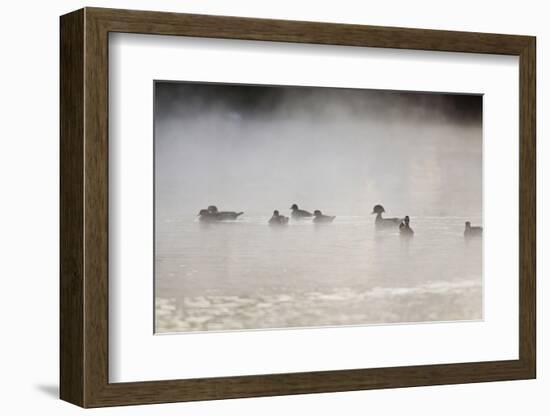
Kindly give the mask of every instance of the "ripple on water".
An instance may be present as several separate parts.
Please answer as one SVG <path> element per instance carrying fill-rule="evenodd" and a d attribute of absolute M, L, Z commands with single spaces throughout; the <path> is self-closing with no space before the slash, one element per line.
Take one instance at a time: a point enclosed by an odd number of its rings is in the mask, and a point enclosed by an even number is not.
<path fill-rule="evenodd" d="M 482 318 L 481 313 L 482 292 L 480 283 L 476 281 L 465 281 L 456 283 L 442 282 L 433 282 L 417 287 L 388 288 L 378 287 L 364 291 L 357 291 L 347 287 L 334 289 L 329 291 L 316 291 L 287 294 L 262 295 L 257 297 L 245 296 L 206 296 L 187 297 L 177 304 L 174 298 L 158 298 L 156 308 L 156 331 L 160 333 L 175 332 L 218 331 L 299 327 L 382 324 L 414 322 L 468 320 L 477 320 Z"/>

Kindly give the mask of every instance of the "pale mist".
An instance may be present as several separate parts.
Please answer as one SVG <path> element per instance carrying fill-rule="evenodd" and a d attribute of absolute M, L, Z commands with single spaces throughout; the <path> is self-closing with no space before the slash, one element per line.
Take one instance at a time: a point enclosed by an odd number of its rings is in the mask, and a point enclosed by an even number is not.
<path fill-rule="evenodd" d="M 308 87 L 236 85 L 156 81 L 155 88 L 154 130 L 155 196 L 155 333 L 243 330 L 482 320 L 482 95 L 470 95 Z"/>

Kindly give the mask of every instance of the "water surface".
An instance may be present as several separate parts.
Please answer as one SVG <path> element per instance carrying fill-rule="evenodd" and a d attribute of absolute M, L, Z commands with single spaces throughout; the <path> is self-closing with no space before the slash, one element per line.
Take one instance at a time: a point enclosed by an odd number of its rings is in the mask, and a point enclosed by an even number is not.
<path fill-rule="evenodd" d="M 189 213 L 177 218 L 160 218 L 156 223 L 155 289 L 156 293 L 156 332 L 219 331 L 231 330 L 378 324 L 482 319 L 482 239 L 467 241 L 463 238 L 464 222 L 470 220 L 479 223 L 480 219 L 456 217 L 411 217 L 411 226 L 415 232 L 413 239 L 402 239 L 397 229 L 383 231 L 375 230 L 373 216 L 338 216 L 332 224 L 315 225 L 310 221 L 291 221 L 288 226 L 274 227 L 267 224 L 269 216 L 258 213 L 246 213 L 238 221 L 209 224 L 200 223 L 194 214 Z"/>

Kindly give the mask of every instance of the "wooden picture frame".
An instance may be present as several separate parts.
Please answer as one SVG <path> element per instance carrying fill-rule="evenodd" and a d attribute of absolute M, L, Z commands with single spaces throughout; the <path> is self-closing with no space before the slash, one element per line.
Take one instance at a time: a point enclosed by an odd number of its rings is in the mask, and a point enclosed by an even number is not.
<path fill-rule="evenodd" d="M 60 395 L 62 399 L 83 407 L 93 407 L 328 392 L 526 379 L 536 377 L 536 233 L 535 64 L 536 42 L 534 37 L 524 36 L 275 20 L 92 8 L 86 8 L 62 16 L 60 21 L 61 39 L 61 80 L 60 103 L 61 162 L 60 323 Z M 305 43 L 473 53 L 513 55 L 519 57 L 520 170 L 519 277 L 519 359 L 515 360 L 330 371 L 123 383 L 109 383 L 108 374 L 108 109 L 108 36 L 110 32 Z"/>

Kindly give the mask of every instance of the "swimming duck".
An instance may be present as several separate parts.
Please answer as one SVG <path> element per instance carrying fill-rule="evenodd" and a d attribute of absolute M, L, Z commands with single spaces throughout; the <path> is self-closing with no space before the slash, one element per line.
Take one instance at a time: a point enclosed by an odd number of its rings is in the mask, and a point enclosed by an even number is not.
<path fill-rule="evenodd" d="M 314 215 L 309 212 L 304 210 L 299 209 L 296 203 L 291 206 L 292 213 L 291 211 L 291 217 L 294 219 L 299 219 L 311 217 Z"/>
<path fill-rule="evenodd" d="M 206 209 L 201 209 L 198 215 L 199 217 L 199 221 L 204 222 L 212 222 L 217 221 L 217 219 L 216 214 L 213 213 Z"/>
<path fill-rule="evenodd" d="M 280 215 L 278 210 L 273 211 L 273 215 L 269 221 L 270 226 L 271 225 L 284 225 L 288 224 L 289 218 L 285 216 L 281 215 Z"/>
<path fill-rule="evenodd" d="M 375 205 L 371 214 L 377 214 L 375 221 L 376 228 L 381 228 L 396 227 L 401 223 L 402 219 L 398 218 L 382 218 L 382 213 L 385 213 L 385 208 L 381 205 Z"/>
<path fill-rule="evenodd" d="M 472 227 L 470 221 L 466 221 L 465 224 L 464 236 L 467 238 L 470 237 L 478 237 L 482 236 L 483 228 L 478 226 L 476 226 Z"/>
<path fill-rule="evenodd" d="M 336 216 L 330 216 L 322 214 L 323 213 L 319 210 L 315 210 L 314 213 L 313 223 L 329 223 L 333 221 L 335 217 Z"/>
<path fill-rule="evenodd" d="M 210 215 L 214 217 L 217 221 L 232 220 L 236 220 L 239 216 L 243 214 L 245 212 L 223 211 L 218 211 L 217 207 L 213 205 L 210 205 L 207 210 L 209 214 Z"/>
<path fill-rule="evenodd" d="M 405 216 L 404 220 L 400 223 L 399 227 L 400 235 L 406 237 L 412 236 L 414 235 L 414 231 L 410 227 L 409 223 L 410 221 L 409 216 Z"/>

